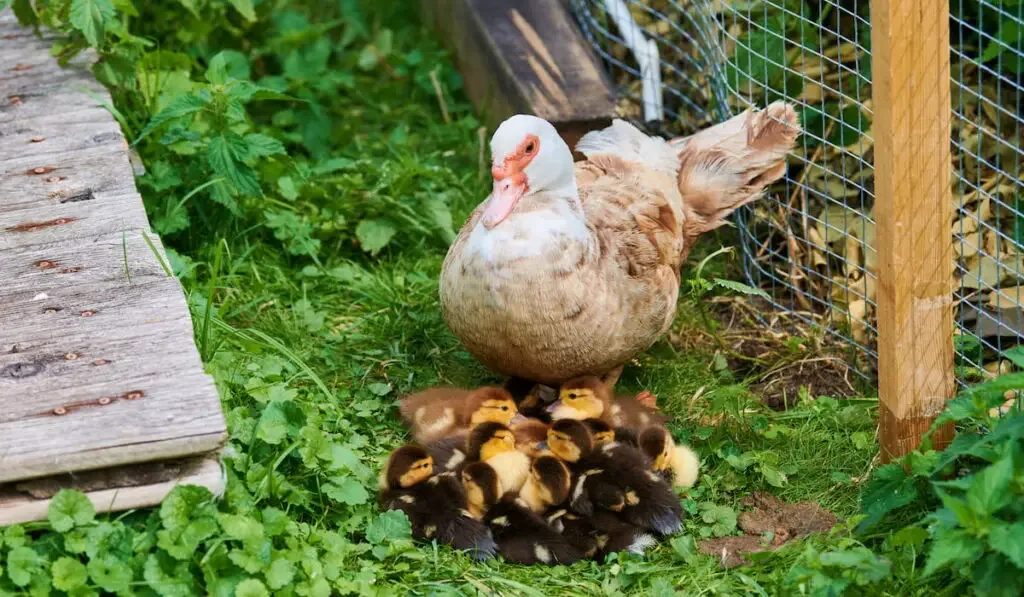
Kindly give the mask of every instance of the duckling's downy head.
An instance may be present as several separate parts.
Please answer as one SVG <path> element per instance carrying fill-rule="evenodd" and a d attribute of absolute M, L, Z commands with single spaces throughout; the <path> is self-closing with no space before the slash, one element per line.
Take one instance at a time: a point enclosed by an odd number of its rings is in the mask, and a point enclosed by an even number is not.
<path fill-rule="evenodd" d="M 429 453 L 419 446 L 407 445 L 396 449 L 389 458 L 386 468 L 386 482 L 388 487 L 392 489 L 402 489 L 411 487 L 425 480 L 433 474 L 433 460 Z"/>
<path fill-rule="evenodd" d="M 471 413 L 470 422 L 472 426 L 487 422 L 494 422 L 508 425 L 519 413 L 514 399 L 510 393 L 502 388 L 487 386 L 474 391 L 467 399 Z"/>
<path fill-rule="evenodd" d="M 485 461 L 500 453 L 516 450 L 514 433 L 504 424 L 497 422 L 484 422 L 473 427 L 468 438 L 467 455 L 471 460 L 481 460 Z"/>
<path fill-rule="evenodd" d="M 595 446 L 602 446 L 610 443 L 615 440 L 615 430 L 608 423 L 596 418 L 589 418 L 583 421 L 588 427 L 592 434 Z"/>
<path fill-rule="evenodd" d="M 531 482 L 535 483 L 539 490 L 540 497 L 550 505 L 563 503 L 569 497 L 571 478 L 570 471 L 563 462 L 554 456 L 544 455 L 536 458 L 532 463 L 530 476 Z"/>
<path fill-rule="evenodd" d="M 641 450 L 645 455 L 653 461 L 652 469 L 656 470 L 667 470 L 671 465 L 671 457 L 674 446 L 674 443 L 670 434 L 667 429 L 661 426 L 651 426 L 643 430 L 638 439 L 638 443 Z"/>
<path fill-rule="evenodd" d="M 560 386 L 559 399 L 546 409 L 554 420 L 565 419 L 574 419 L 579 420 L 601 417 L 610 399 L 609 389 L 597 376 L 584 376 L 567 381 Z"/>
<path fill-rule="evenodd" d="M 474 462 L 462 470 L 462 482 L 466 492 L 468 505 L 480 511 L 484 511 L 491 505 L 497 502 L 499 495 L 499 479 L 496 470 L 485 462 Z"/>
<path fill-rule="evenodd" d="M 580 421 L 571 419 L 563 419 L 555 422 L 548 431 L 548 437 L 547 441 L 549 450 L 557 457 L 567 462 L 576 462 L 593 450 L 593 438 L 587 426 Z"/>

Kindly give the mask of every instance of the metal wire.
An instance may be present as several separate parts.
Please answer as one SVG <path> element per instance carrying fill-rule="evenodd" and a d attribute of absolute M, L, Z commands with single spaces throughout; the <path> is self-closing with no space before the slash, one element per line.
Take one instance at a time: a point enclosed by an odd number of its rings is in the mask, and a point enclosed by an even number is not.
<path fill-rule="evenodd" d="M 621 114 L 661 133 L 687 133 L 725 119 L 746 107 L 785 99 L 797 105 L 804 128 L 786 177 L 770 189 L 765 199 L 740 210 L 737 215 L 744 269 L 748 282 L 769 292 L 773 306 L 819 325 L 852 349 L 863 374 L 870 377 L 877 362 L 875 321 L 877 269 L 875 242 L 869 0 L 569 0 L 584 33 L 603 60 L 622 93 Z M 1021 170 L 1024 82 L 1024 0 L 955 0 L 951 7 L 953 194 L 956 215 L 948 239 L 957 254 L 955 291 L 958 376 L 963 384 L 1006 369 L 1003 353 L 1024 342 L 1024 174 Z"/>

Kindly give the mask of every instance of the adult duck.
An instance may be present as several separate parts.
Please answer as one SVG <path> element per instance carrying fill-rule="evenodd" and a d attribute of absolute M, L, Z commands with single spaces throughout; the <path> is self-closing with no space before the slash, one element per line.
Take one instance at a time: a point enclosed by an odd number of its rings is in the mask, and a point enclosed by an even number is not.
<path fill-rule="evenodd" d="M 447 253 L 440 279 L 440 305 L 448 325 L 474 356 L 491 368 L 509 376 L 552 385 L 583 374 L 617 378 L 623 364 L 651 346 L 670 326 L 676 311 L 681 267 L 698 236 L 721 225 L 734 209 L 758 197 L 765 186 L 784 175 L 785 159 L 801 129 L 792 106 L 778 101 L 757 112 L 751 110 L 688 137 L 668 141 L 646 135 L 625 121 L 615 120 L 609 128 L 585 134 L 575 149 L 586 158 L 574 164 L 572 152 L 549 122 L 530 115 L 515 115 L 501 124 L 491 139 L 493 191 L 471 215 Z"/>

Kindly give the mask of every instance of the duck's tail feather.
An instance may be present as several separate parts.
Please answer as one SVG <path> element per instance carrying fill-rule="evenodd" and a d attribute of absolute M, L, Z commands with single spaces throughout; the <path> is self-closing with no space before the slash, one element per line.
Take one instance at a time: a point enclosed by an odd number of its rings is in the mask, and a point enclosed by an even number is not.
<path fill-rule="evenodd" d="M 781 100 L 756 113 L 750 109 L 728 120 L 687 137 L 673 139 L 667 143 L 678 151 L 679 167 L 679 186 L 687 213 L 686 232 L 691 238 L 722 225 L 729 214 L 740 206 L 757 198 L 765 187 L 785 174 L 785 157 L 792 149 L 801 130 L 797 114 L 792 105 Z"/>

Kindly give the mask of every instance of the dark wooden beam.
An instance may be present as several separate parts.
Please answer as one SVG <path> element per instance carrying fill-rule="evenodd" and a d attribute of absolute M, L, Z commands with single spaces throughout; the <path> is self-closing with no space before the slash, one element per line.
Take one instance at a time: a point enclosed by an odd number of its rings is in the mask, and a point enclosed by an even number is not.
<path fill-rule="evenodd" d="M 469 97 L 487 124 L 493 127 L 509 116 L 519 113 L 533 114 L 552 122 L 572 148 L 581 135 L 595 128 L 606 126 L 615 115 L 615 94 L 602 66 L 569 13 L 563 1 L 555 0 L 422 0 L 424 18 L 454 54 Z"/>

